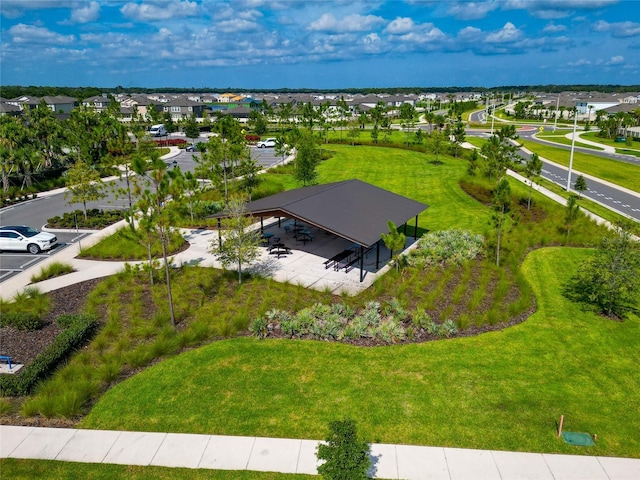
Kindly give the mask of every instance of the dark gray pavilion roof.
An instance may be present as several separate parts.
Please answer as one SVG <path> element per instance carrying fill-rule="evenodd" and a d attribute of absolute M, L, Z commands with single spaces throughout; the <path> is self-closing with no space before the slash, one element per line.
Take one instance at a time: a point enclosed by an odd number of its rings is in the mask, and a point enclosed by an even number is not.
<path fill-rule="evenodd" d="M 306 187 L 280 193 L 251 202 L 246 207 L 248 213 L 254 216 L 270 216 L 291 217 L 330 232 L 366 247 L 371 246 L 381 239 L 381 234 L 388 232 L 387 222 L 391 219 L 398 227 L 425 210 L 429 206 L 356 179 L 333 183 Z"/>

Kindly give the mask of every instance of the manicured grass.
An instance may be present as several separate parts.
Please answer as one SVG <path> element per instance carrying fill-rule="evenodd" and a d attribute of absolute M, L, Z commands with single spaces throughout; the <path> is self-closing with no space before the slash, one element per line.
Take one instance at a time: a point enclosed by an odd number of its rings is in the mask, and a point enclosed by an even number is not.
<path fill-rule="evenodd" d="M 83 249 L 79 257 L 84 258 L 119 260 L 147 260 L 148 258 L 146 239 L 137 237 L 128 226 L 117 231 L 112 235 L 105 238 L 95 245 L 87 249 Z M 168 254 L 173 254 L 181 250 L 184 246 L 186 242 L 179 232 L 174 232 L 170 239 L 168 246 Z M 157 258 L 162 255 L 162 247 L 157 235 L 153 233 L 152 249 L 152 257 Z"/>
<path fill-rule="evenodd" d="M 617 148 L 626 148 L 630 150 L 637 150 L 640 154 L 640 142 L 634 141 L 631 146 L 627 147 L 624 143 L 616 142 L 615 143 L 615 139 L 610 139 L 598 136 L 598 131 L 592 131 L 590 132 L 586 132 L 581 134 L 581 138 L 582 137 L 591 141 L 597 142 L 607 146 L 611 146 Z"/>
<path fill-rule="evenodd" d="M 573 169 L 613 183 L 640 193 L 640 167 L 629 163 L 586 154 L 581 152 L 574 152 Z M 541 156 L 561 165 L 568 166 L 570 157 L 570 151 L 549 146 L 530 141 L 520 139 L 519 142 L 532 152 L 537 153 Z"/>
<path fill-rule="evenodd" d="M 545 140 L 552 142 L 570 146 L 572 144 L 572 140 L 568 138 L 563 134 L 554 134 L 551 133 L 547 134 L 537 134 L 536 137 L 540 139 Z M 575 142 L 575 146 L 578 146 L 582 148 L 586 148 L 590 149 L 603 151 L 604 148 L 584 143 L 580 141 L 578 136 Z"/>
<path fill-rule="evenodd" d="M 363 436 L 370 441 L 507 450 L 640 457 L 640 421 L 637 415 L 640 386 L 633 374 L 640 359 L 636 341 L 640 332 L 640 320 L 636 315 L 621 324 L 583 311 L 560 294 L 563 284 L 590 250 L 550 248 L 531 252 L 521 268 L 537 295 L 538 311 L 524 323 L 504 330 L 475 337 L 402 346 L 367 348 L 321 342 L 241 338 L 214 343 L 160 363 L 108 391 L 79 425 L 89 428 L 269 436 L 299 438 L 323 438 L 328 421 L 345 416 L 357 419 Z M 577 449 L 556 440 L 555 422 L 565 414 L 565 430 L 598 433 L 597 447 Z"/>
<path fill-rule="evenodd" d="M 452 228 L 467 229 L 480 234 L 490 217 L 488 209 L 464 193 L 457 182 L 466 174 L 467 160 L 440 155 L 438 160 L 443 163 L 435 164 L 435 155 L 392 148 L 338 145 L 332 145 L 326 147 L 336 153 L 331 159 L 324 162 L 318 167 L 319 183 L 324 183 L 357 178 L 393 192 L 425 203 L 430 206 L 419 218 L 419 227 L 429 230 L 436 230 Z"/>
<path fill-rule="evenodd" d="M 139 480 L 153 479 L 200 480 L 204 479 L 221 480 L 300 480 L 319 478 L 317 476 L 296 474 L 284 474 L 269 472 L 237 471 L 227 471 L 200 469 L 170 468 L 148 466 L 132 466 L 105 464 L 80 463 L 40 460 L 6 459 L 0 459 L 0 469 L 4 478 L 16 480 L 31 480 L 35 478 L 64 479 L 74 480 L 78 479 L 89 480 L 111 480 L 116 479 Z"/>

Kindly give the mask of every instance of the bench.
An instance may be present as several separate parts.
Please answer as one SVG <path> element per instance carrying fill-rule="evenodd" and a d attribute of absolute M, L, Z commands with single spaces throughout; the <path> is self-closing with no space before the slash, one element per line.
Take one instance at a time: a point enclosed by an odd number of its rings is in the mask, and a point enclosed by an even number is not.
<path fill-rule="evenodd" d="M 0 355 L 0 360 L 4 360 L 7 361 L 9 369 L 10 371 L 12 368 L 12 366 L 10 356 L 2 355 Z"/>
<path fill-rule="evenodd" d="M 356 257 L 350 261 L 345 265 L 344 266 L 345 272 L 346 272 L 350 271 L 353 267 L 360 259 L 360 257 L 356 255 Z"/>

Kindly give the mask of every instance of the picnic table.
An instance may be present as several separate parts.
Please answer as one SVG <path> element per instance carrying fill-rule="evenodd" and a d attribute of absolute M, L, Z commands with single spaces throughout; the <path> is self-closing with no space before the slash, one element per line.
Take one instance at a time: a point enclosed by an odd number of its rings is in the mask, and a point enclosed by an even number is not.
<path fill-rule="evenodd" d="M 337 254 L 331 258 L 324 262 L 325 268 L 326 269 L 333 267 L 336 272 L 343 266 L 342 263 L 349 263 L 349 257 L 354 253 L 351 249 L 347 249 Z"/>
<path fill-rule="evenodd" d="M 296 240 L 302 241 L 305 246 L 307 241 L 312 241 L 313 237 L 313 236 L 309 230 L 299 230 L 295 235 Z"/>
<path fill-rule="evenodd" d="M 279 258 L 283 255 L 291 254 L 292 250 L 288 247 L 282 243 L 274 243 L 269 249 L 269 254 L 271 254 L 276 255 L 278 259 Z"/>
<path fill-rule="evenodd" d="M 263 244 L 269 245 L 270 241 L 271 238 L 274 237 L 274 234 L 269 232 L 270 233 L 262 233 L 261 239 Z"/>

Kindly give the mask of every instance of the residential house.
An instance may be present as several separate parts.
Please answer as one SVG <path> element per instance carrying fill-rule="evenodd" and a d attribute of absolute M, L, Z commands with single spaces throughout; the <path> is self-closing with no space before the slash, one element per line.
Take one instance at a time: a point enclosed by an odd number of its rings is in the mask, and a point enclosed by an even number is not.
<path fill-rule="evenodd" d="M 170 113 L 172 120 L 177 121 L 187 118 L 193 115 L 198 119 L 203 119 L 203 113 L 206 106 L 200 102 L 195 102 L 184 97 L 180 97 L 161 104 L 163 111 Z"/>
<path fill-rule="evenodd" d="M 82 105 L 87 106 L 85 107 L 93 108 L 98 111 L 102 111 L 106 110 L 109 106 L 111 102 L 110 98 L 109 99 L 106 95 L 102 96 L 95 96 L 87 98 L 82 101 Z"/>

